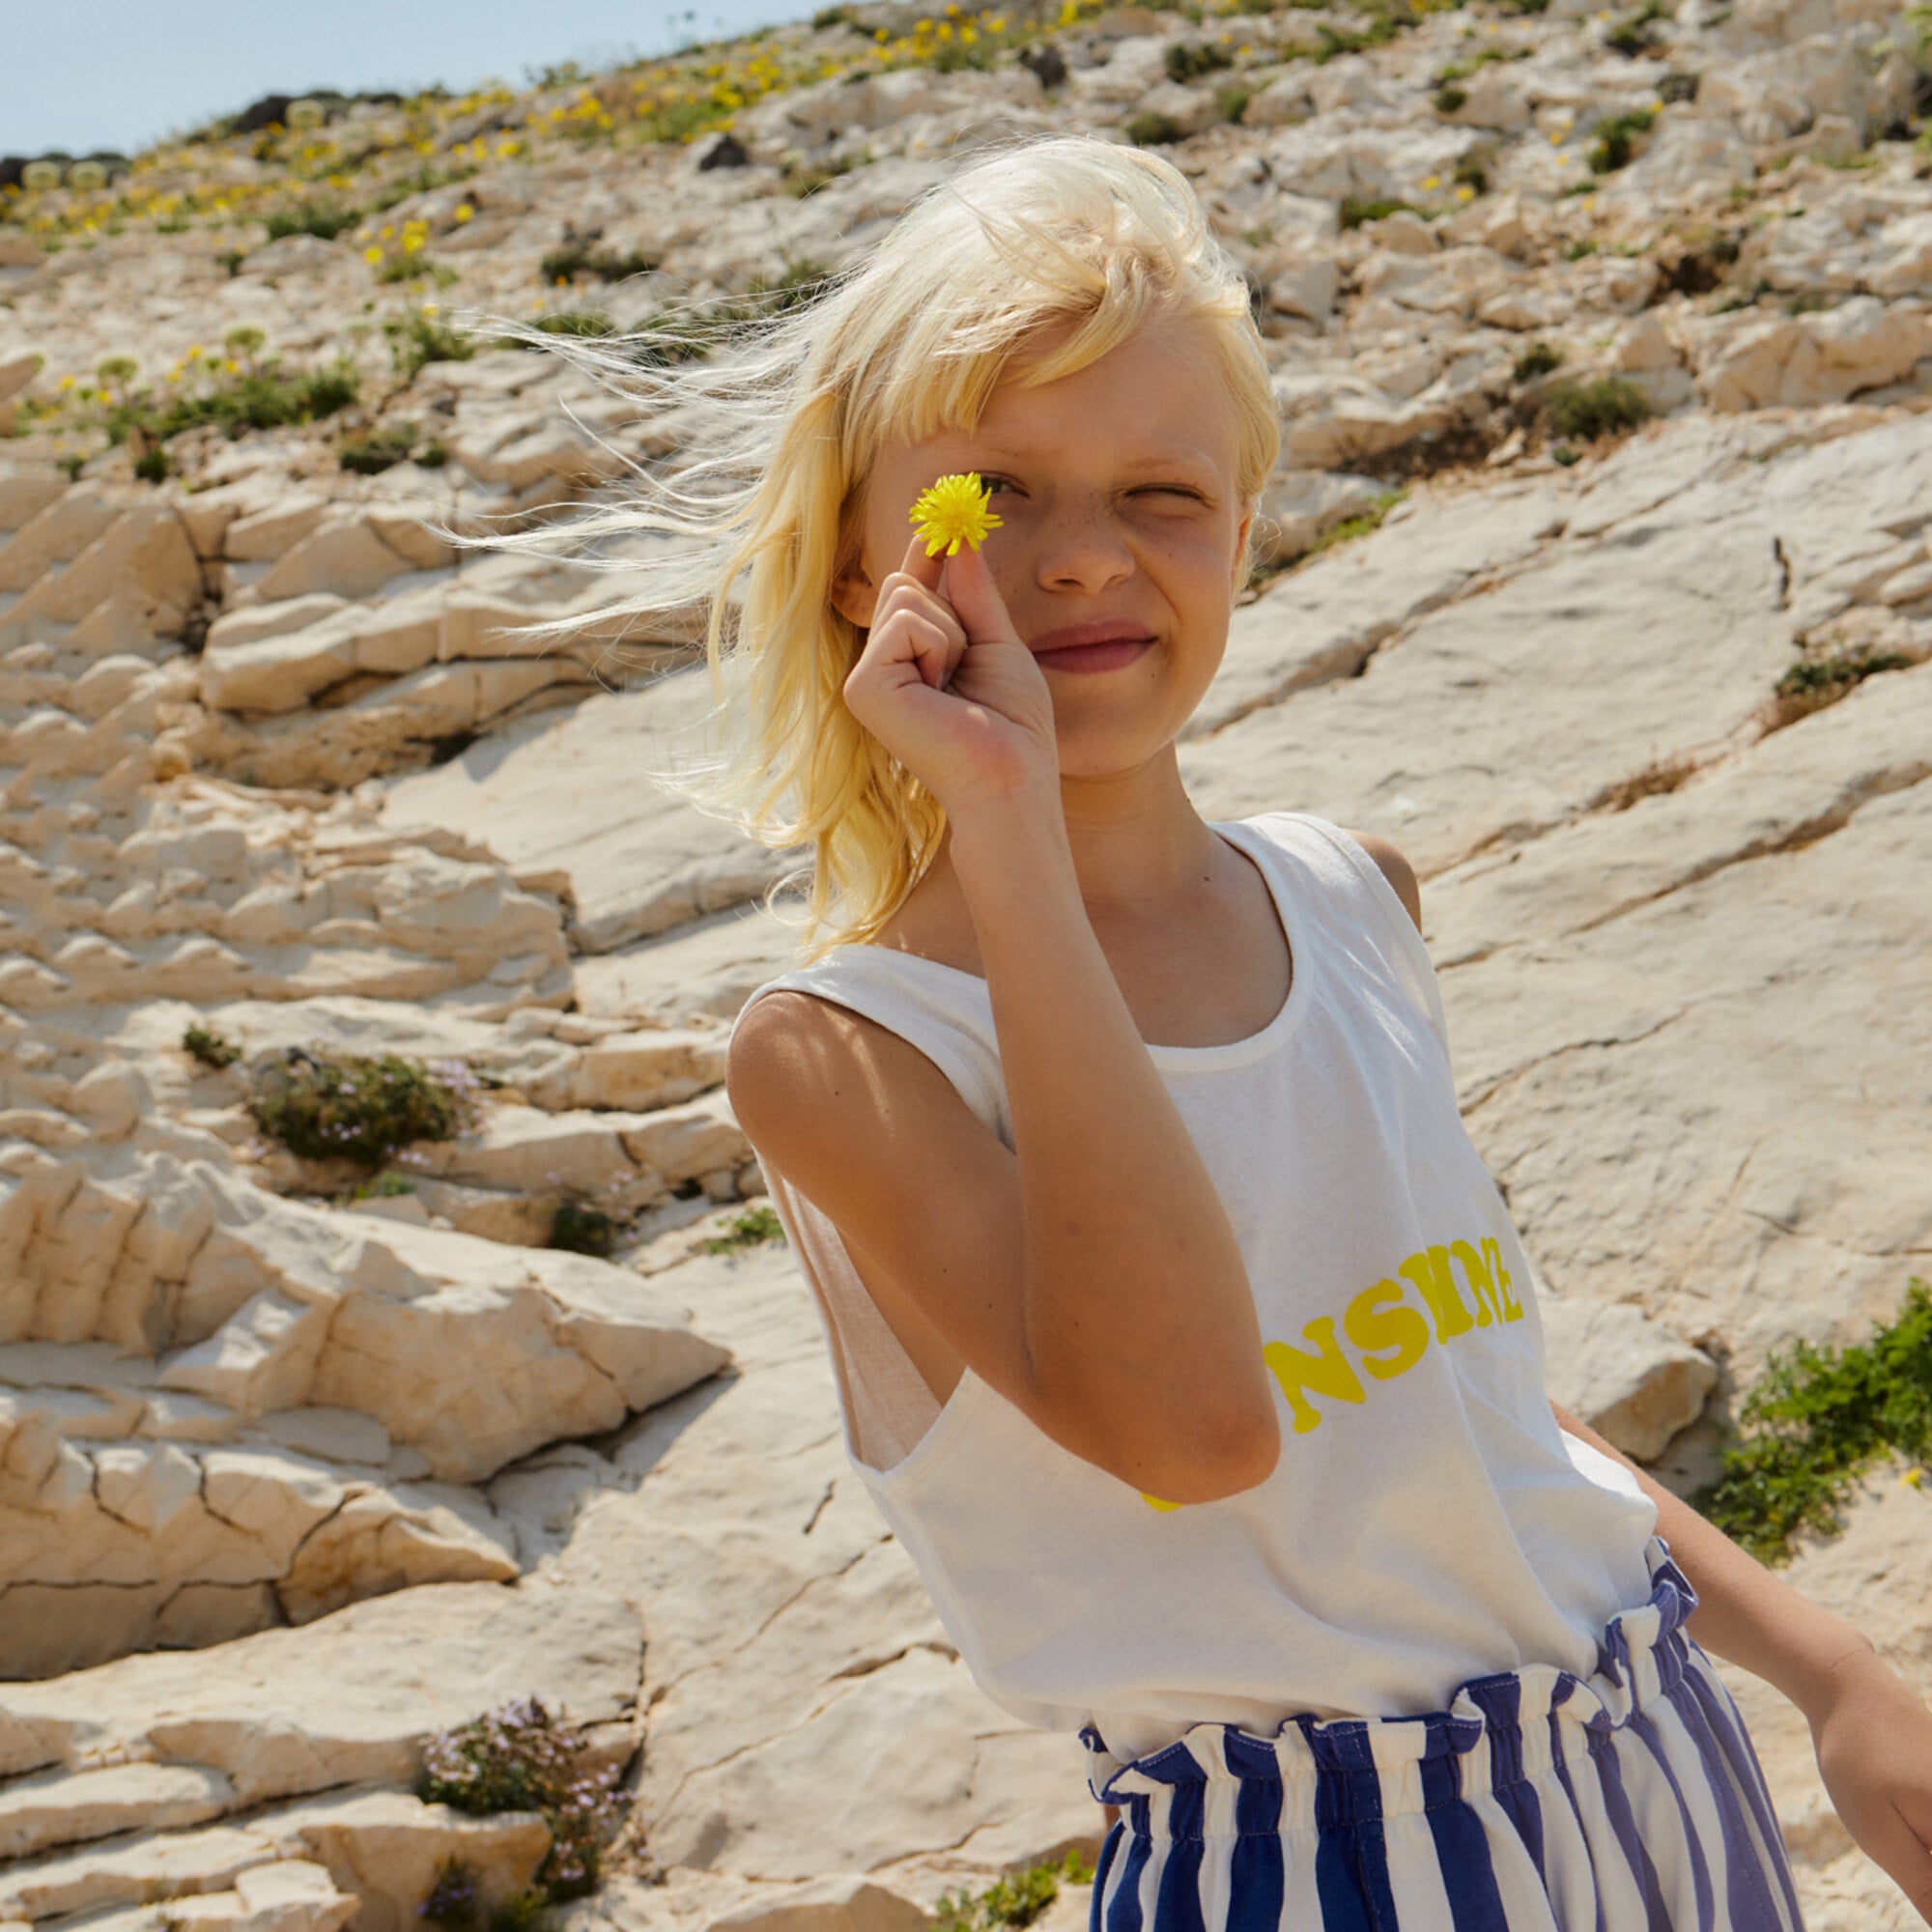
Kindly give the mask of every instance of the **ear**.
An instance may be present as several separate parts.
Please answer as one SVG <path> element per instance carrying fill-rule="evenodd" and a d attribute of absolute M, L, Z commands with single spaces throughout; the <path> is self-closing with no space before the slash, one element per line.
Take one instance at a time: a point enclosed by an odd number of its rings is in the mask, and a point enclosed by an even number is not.
<path fill-rule="evenodd" d="M 1237 529 L 1235 551 L 1236 570 L 1239 570 L 1239 560 L 1245 551 L 1251 526 L 1258 508 L 1259 498 L 1248 503 Z M 1234 593 L 1238 595 L 1245 585 L 1245 576 L 1237 576 L 1233 584 Z"/>
<path fill-rule="evenodd" d="M 835 577 L 829 595 L 833 607 L 849 621 L 862 630 L 869 628 L 877 599 L 877 589 L 865 571 L 862 559 L 854 558 L 849 566 Z"/>

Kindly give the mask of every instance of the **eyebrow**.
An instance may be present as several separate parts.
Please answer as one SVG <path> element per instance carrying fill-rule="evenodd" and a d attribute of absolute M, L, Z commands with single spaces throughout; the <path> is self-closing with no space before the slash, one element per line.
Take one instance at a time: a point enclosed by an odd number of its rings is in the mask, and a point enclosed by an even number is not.
<path fill-rule="evenodd" d="M 1124 459 L 1122 467 L 1129 470 L 1151 471 L 1178 468 L 1194 470 L 1202 475 L 1219 478 L 1220 469 L 1207 452 L 1187 445 L 1169 445 L 1158 450 L 1137 453 Z M 1006 465 L 1022 469 L 1039 458 L 996 444 L 986 447 L 985 455 L 991 468 Z"/>

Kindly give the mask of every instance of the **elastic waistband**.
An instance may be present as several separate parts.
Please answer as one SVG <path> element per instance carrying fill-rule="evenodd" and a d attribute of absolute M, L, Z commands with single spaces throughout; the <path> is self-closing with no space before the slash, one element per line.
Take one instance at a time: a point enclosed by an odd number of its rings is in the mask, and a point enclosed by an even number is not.
<path fill-rule="evenodd" d="M 1692 1644 L 1682 1627 L 1699 1601 L 1661 1537 L 1653 1537 L 1646 1553 L 1651 1575 L 1650 1600 L 1612 1618 L 1600 1638 L 1597 1669 L 1586 1679 L 1550 1664 L 1481 1677 L 1463 1683 L 1443 1711 L 1415 1716 L 1321 1719 L 1292 1716 L 1272 1737 L 1213 1721 L 1193 1726 L 1170 1747 L 1130 1762 L 1113 1756 L 1093 1727 L 1084 1728 L 1090 1791 L 1101 1802 L 1122 1804 L 1133 1834 L 1160 1839 L 1321 1827 L 1435 1808 L 1540 1776 L 1594 1748 L 1678 1690 L 1691 1664 Z"/>

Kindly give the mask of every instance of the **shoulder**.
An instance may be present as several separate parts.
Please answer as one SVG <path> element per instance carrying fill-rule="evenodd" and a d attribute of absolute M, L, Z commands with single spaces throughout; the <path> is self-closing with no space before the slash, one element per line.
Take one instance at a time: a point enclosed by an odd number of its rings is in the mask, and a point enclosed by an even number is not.
<path fill-rule="evenodd" d="M 1372 833 L 1350 831 L 1347 835 L 1360 844 L 1381 871 L 1420 932 L 1422 924 L 1419 884 L 1413 869 L 1400 851 L 1387 839 Z"/>
<path fill-rule="evenodd" d="M 895 1112 L 952 1091 L 928 1055 L 896 1032 L 839 1001 L 798 987 L 777 987 L 753 999 L 735 1023 L 727 1049 L 725 1085 L 734 1117 L 748 1137 L 776 1151 L 792 1146 L 800 1136 L 818 1137 L 835 1121 L 858 1132 L 889 1130 Z"/>

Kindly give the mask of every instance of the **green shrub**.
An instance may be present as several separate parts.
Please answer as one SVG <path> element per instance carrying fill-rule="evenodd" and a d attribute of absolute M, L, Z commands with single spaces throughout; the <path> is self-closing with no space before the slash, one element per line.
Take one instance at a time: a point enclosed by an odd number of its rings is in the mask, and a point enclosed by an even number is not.
<path fill-rule="evenodd" d="M 1539 340 L 1530 343 L 1517 359 L 1512 372 L 1514 381 L 1520 384 L 1530 382 L 1554 371 L 1564 361 L 1564 351 L 1558 346 Z"/>
<path fill-rule="evenodd" d="M 325 202 L 303 202 L 292 208 L 273 211 L 266 216 L 268 240 L 272 242 L 291 235 L 305 234 L 327 241 L 332 241 L 362 218 L 361 211 Z"/>
<path fill-rule="evenodd" d="M 426 1747 L 417 1794 L 425 1803 L 443 1803 L 472 1815 L 534 1809 L 550 1826 L 553 1841 L 534 1882 L 535 1902 L 517 1922 L 526 1925 L 543 1904 L 583 1895 L 596 1885 L 603 1841 L 618 1813 L 614 1767 L 594 1773 L 580 1768 L 588 1744 L 580 1728 L 566 1724 L 534 1697 L 511 1701 L 471 1721 L 434 1736 Z"/>
<path fill-rule="evenodd" d="M 133 462 L 133 473 L 137 480 L 157 484 L 163 482 L 170 473 L 170 463 L 165 449 L 157 445 L 145 451 Z"/>
<path fill-rule="evenodd" d="M 1124 130 L 1130 142 L 1137 146 L 1172 145 L 1184 138 L 1183 130 L 1173 117 L 1160 112 L 1142 111 L 1127 122 Z"/>
<path fill-rule="evenodd" d="M 1592 130 L 1594 138 L 1586 154 L 1586 161 L 1593 174 L 1602 175 L 1621 169 L 1633 158 L 1634 141 L 1649 132 L 1655 118 L 1655 109 L 1641 109 L 1599 120 Z"/>
<path fill-rule="evenodd" d="M 1434 98 L 1435 108 L 1439 114 L 1452 115 L 1465 105 L 1468 98 L 1466 91 L 1455 82 L 1447 82 L 1438 88 Z"/>
<path fill-rule="evenodd" d="M 1004 1876 L 977 1894 L 944 1894 L 938 1901 L 935 1932 L 1000 1932 L 1000 1928 L 1020 1928 L 1031 1924 L 1054 1902 L 1062 1883 L 1091 1884 L 1095 1872 L 1076 1847 L 1060 1860 L 1044 1861 Z"/>
<path fill-rule="evenodd" d="M 362 436 L 345 440 L 338 448 L 338 462 L 341 469 L 357 474 L 377 474 L 407 460 L 415 442 L 418 427 L 412 421 L 398 421 L 373 430 Z"/>
<path fill-rule="evenodd" d="M 730 1232 L 708 1239 L 703 1244 L 705 1253 L 737 1253 L 749 1246 L 775 1239 L 782 1241 L 784 1237 L 782 1226 L 774 1208 L 766 1205 L 743 1210 L 726 1225 Z"/>
<path fill-rule="evenodd" d="M 464 1062 L 448 1061 L 427 1064 L 389 1053 L 373 1056 L 339 1055 L 327 1049 L 288 1048 L 281 1062 L 263 1068 L 248 1105 L 259 1127 L 301 1159 L 347 1158 L 374 1168 L 411 1143 L 448 1141 L 473 1123 L 477 1108 L 477 1083 Z"/>
<path fill-rule="evenodd" d="M 353 364 L 342 358 L 323 368 L 285 373 L 273 358 L 232 372 L 221 357 L 208 357 L 177 387 L 158 399 L 151 388 L 128 390 L 107 402 L 99 420 L 111 443 L 118 445 L 138 428 L 151 448 L 191 429 L 214 425 L 234 440 L 249 429 L 265 430 L 325 418 L 349 406 L 359 392 L 360 376 Z"/>
<path fill-rule="evenodd" d="M 1652 30 L 1652 23 L 1671 17 L 1671 8 L 1662 0 L 1647 0 L 1637 13 L 1615 24 L 1605 34 L 1605 45 L 1628 58 L 1637 58 L 1656 44 L 1658 38 Z"/>
<path fill-rule="evenodd" d="M 182 1038 L 182 1048 L 202 1065 L 215 1070 L 225 1069 L 241 1059 L 242 1049 L 223 1036 L 195 1022 L 186 1028 Z"/>
<path fill-rule="evenodd" d="M 618 332 L 616 324 L 604 312 L 592 310 L 570 310 L 548 313 L 537 319 L 534 326 L 541 333 L 575 338 L 598 338 Z"/>
<path fill-rule="evenodd" d="M 1304 561 L 1355 539 L 1372 533 L 1380 526 L 1389 512 L 1406 494 L 1401 490 L 1392 490 L 1384 497 L 1357 514 L 1335 523 L 1320 533 L 1304 555 Z"/>
<path fill-rule="evenodd" d="M 1571 381 L 1552 384 L 1543 395 L 1543 411 L 1551 433 L 1563 439 L 1589 441 L 1609 433 L 1634 428 L 1647 419 L 1653 412 L 1644 391 L 1625 378 L 1611 376 L 1583 381 Z"/>
<path fill-rule="evenodd" d="M 1256 90 L 1244 82 L 1232 82 L 1216 90 L 1215 99 L 1217 114 L 1223 122 L 1234 124 L 1240 122 L 1246 106 Z"/>
<path fill-rule="evenodd" d="M 1804 1527 L 1832 1531 L 1841 1526 L 1837 1506 L 1855 1477 L 1889 1451 L 1917 1461 L 1932 1454 L 1932 1286 L 1914 1276 L 1899 1313 L 1889 1324 L 1875 1324 L 1869 1340 L 1841 1349 L 1797 1341 L 1773 1352 L 1762 1377 L 1739 1407 L 1740 1438 L 1722 1452 L 1719 1474 L 1691 1499 L 1694 1506 L 1763 1562 L 1776 1563 L 1791 1554 L 1791 1539 Z"/>
<path fill-rule="evenodd" d="M 549 1242 L 550 1248 L 603 1258 L 609 1256 L 618 1244 L 626 1230 L 623 1222 L 602 1209 L 582 1201 L 565 1200 L 558 1205 L 553 1215 Z"/>
<path fill-rule="evenodd" d="M 476 341 L 442 323 L 436 315 L 425 309 L 415 309 L 400 317 L 391 317 L 384 323 L 384 333 L 388 340 L 394 369 L 405 381 L 412 380 L 427 364 L 438 361 L 465 361 L 474 356 L 477 347 Z"/>
<path fill-rule="evenodd" d="M 1224 48 L 1212 43 L 1178 43 L 1167 48 L 1164 60 L 1165 71 L 1170 81 L 1184 83 L 1201 77 L 1209 72 L 1234 66 L 1233 56 Z"/>
<path fill-rule="evenodd" d="M 660 256 L 633 251 L 621 254 L 572 241 L 541 257 L 539 272 L 546 283 L 569 282 L 586 274 L 606 283 L 654 271 L 661 264 Z"/>
<path fill-rule="evenodd" d="M 1373 197 L 1345 197 L 1340 206 L 1340 224 L 1345 229 L 1356 228 L 1369 221 L 1381 219 L 1400 212 L 1421 213 L 1401 199 Z"/>
<path fill-rule="evenodd" d="M 468 1932 L 476 1920 L 478 1902 L 476 1875 L 468 1862 L 451 1856 L 443 1861 L 430 1891 L 417 1908 L 417 1916 L 451 1932 Z"/>

